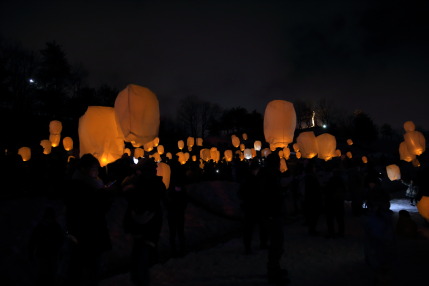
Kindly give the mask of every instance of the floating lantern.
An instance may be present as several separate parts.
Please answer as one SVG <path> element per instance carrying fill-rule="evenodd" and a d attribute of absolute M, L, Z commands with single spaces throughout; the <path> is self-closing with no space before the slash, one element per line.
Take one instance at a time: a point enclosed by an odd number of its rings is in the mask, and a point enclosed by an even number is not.
<path fill-rule="evenodd" d="M 179 140 L 178 143 L 178 149 L 181 150 L 184 148 L 184 141 L 183 140 Z"/>
<path fill-rule="evenodd" d="M 309 159 L 310 159 L 316 156 L 318 152 L 317 140 L 315 135 L 313 131 L 306 131 L 308 132 L 304 132 L 300 133 L 296 139 L 298 147 L 298 149 L 301 153 L 302 157 Z"/>
<path fill-rule="evenodd" d="M 43 149 L 43 154 L 47 155 L 51 153 L 52 148 L 51 143 L 49 140 L 45 139 L 43 140 L 41 140 L 40 145 L 43 147 L 44 151 Z"/>
<path fill-rule="evenodd" d="M 288 170 L 285 158 L 281 158 L 280 161 L 280 172 L 283 173 L 287 171 Z"/>
<path fill-rule="evenodd" d="M 172 155 L 169 151 L 167 154 L 166 152 L 166 157 L 170 160 L 172 160 Z"/>
<path fill-rule="evenodd" d="M 201 138 L 197 138 L 196 141 L 196 145 L 201 147 L 202 145 L 203 147 L 203 139 Z"/>
<path fill-rule="evenodd" d="M 94 155 L 99 160 L 101 168 L 112 162 L 113 162 L 122 157 L 125 143 L 124 145 L 123 135 L 117 123 L 116 118 L 115 111 L 112 107 L 96 106 L 89 106 L 84 115 L 80 117 L 78 130 L 80 147 L 79 146 L 80 156 L 87 153 Z"/>
<path fill-rule="evenodd" d="M 187 146 L 191 148 L 194 146 L 195 141 L 194 137 L 188 137 L 187 140 Z"/>
<path fill-rule="evenodd" d="M 336 137 L 328 133 L 324 133 L 316 137 L 318 149 L 318 158 L 327 161 L 331 159 L 335 156 L 336 144 Z"/>
<path fill-rule="evenodd" d="M 261 152 L 261 155 L 266 158 L 269 154 L 271 154 L 272 151 L 268 148 L 264 148 Z"/>
<path fill-rule="evenodd" d="M 408 149 L 407 145 L 405 141 L 402 141 L 399 146 L 399 150 L 400 160 L 402 160 L 408 162 L 412 162 L 416 157 L 416 155 L 410 153 L 410 152 Z"/>
<path fill-rule="evenodd" d="M 131 156 L 131 150 L 129 148 L 125 148 L 123 154 L 128 154 L 126 155 Z"/>
<path fill-rule="evenodd" d="M 264 133 L 266 142 L 267 142 L 275 148 L 282 148 L 286 147 L 289 143 L 293 142 L 294 133 L 296 126 L 296 115 L 294 107 L 292 103 L 284 100 L 273 100 L 267 104 L 264 115 Z"/>
<path fill-rule="evenodd" d="M 290 155 L 290 149 L 287 147 L 286 146 L 283 150 L 283 157 L 287 160 L 289 159 Z"/>
<path fill-rule="evenodd" d="M 216 147 L 212 147 L 210 150 L 210 159 L 216 162 L 218 162 L 220 159 L 220 153 L 217 149 Z"/>
<path fill-rule="evenodd" d="M 417 131 L 409 131 L 404 134 L 404 140 L 407 146 L 409 152 L 414 155 L 420 155 L 424 152 L 426 147 L 425 138 L 423 134 L 421 132 Z"/>
<path fill-rule="evenodd" d="M 231 135 L 232 145 L 236 148 L 238 148 L 240 145 L 240 139 L 235 135 Z"/>
<path fill-rule="evenodd" d="M 346 154 L 347 158 L 352 159 L 352 157 L 353 157 L 351 152 L 349 150 Z"/>
<path fill-rule="evenodd" d="M 134 141 L 141 146 L 153 140 L 158 136 L 159 125 L 160 121 L 159 105 L 158 100 L 155 94 L 147 88 L 134 84 L 130 84 L 117 95 L 114 105 L 114 109 L 116 116 L 117 123 L 123 133 L 124 141 L 129 142 Z"/>
<path fill-rule="evenodd" d="M 420 167 L 421 165 L 418 159 L 416 158 L 415 157 L 412 161 L 412 165 L 415 167 Z"/>
<path fill-rule="evenodd" d="M 211 154 L 210 149 L 205 148 L 200 150 L 200 158 L 205 161 L 208 162 L 211 158 Z"/>
<path fill-rule="evenodd" d="M 260 151 L 261 150 L 262 142 L 258 140 L 257 139 L 254 143 L 254 148 L 256 151 Z"/>
<path fill-rule="evenodd" d="M 255 149 L 253 148 L 251 148 L 252 158 L 255 158 L 257 155 L 257 153 Z"/>
<path fill-rule="evenodd" d="M 159 144 L 160 140 L 159 137 L 155 137 L 153 141 L 153 147 L 156 148 Z"/>
<path fill-rule="evenodd" d="M 347 139 L 347 143 L 349 146 L 353 145 L 353 143 L 352 139 Z"/>
<path fill-rule="evenodd" d="M 183 152 L 180 152 L 176 153 L 176 156 L 178 156 L 178 160 L 182 165 L 186 163 L 187 160 L 185 154 Z"/>
<path fill-rule="evenodd" d="M 242 152 L 246 149 L 245 144 L 240 144 L 239 149 L 241 150 L 239 151 L 243 151 Z"/>
<path fill-rule="evenodd" d="M 284 157 L 284 153 L 283 150 L 280 150 L 278 153 L 279 158 L 283 158 Z"/>
<path fill-rule="evenodd" d="M 153 151 L 154 148 L 153 141 L 150 141 L 144 144 L 144 149 L 146 152 L 150 152 Z"/>
<path fill-rule="evenodd" d="M 245 142 L 248 138 L 247 134 L 245 133 L 243 133 L 242 136 L 243 140 L 245 140 Z"/>
<path fill-rule="evenodd" d="M 157 176 L 161 176 L 162 178 L 162 180 L 167 190 L 169 188 L 171 172 L 171 169 L 169 165 L 165 163 L 161 162 L 158 162 L 157 165 Z"/>
<path fill-rule="evenodd" d="M 134 158 L 143 158 L 144 156 L 144 149 L 139 147 L 137 148 L 135 148 L 134 151 Z"/>
<path fill-rule="evenodd" d="M 59 146 L 59 144 L 61 140 L 61 135 L 59 134 L 50 134 L 49 136 L 49 140 L 51 143 L 51 147 L 55 147 Z"/>
<path fill-rule="evenodd" d="M 403 125 L 404 129 L 406 132 L 410 132 L 415 131 L 415 123 L 414 125 L 413 121 L 406 121 Z"/>
<path fill-rule="evenodd" d="M 149 157 L 152 158 L 153 158 L 156 163 L 157 161 L 157 163 L 161 161 L 161 157 L 159 153 L 156 152 Z"/>
<path fill-rule="evenodd" d="M 296 152 L 296 158 L 299 159 L 300 159 L 302 155 L 301 156 L 301 152 Z"/>
<path fill-rule="evenodd" d="M 401 175 L 399 167 L 395 164 L 391 164 L 391 165 L 386 166 L 386 170 L 388 177 L 391 181 L 399 180 L 401 179 Z"/>
<path fill-rule="evenodd" d="M 365 165 L 366 164 L 368 163 L 368 160 L 366 156 L 362 156 L 362 161 Z"/>
<path fill-rule="evenodd" d="M 163 145 L 158 145 L 157 147 L 157 151 L 160 155 L 164 154 L 164 150 L 165 152 L 164 147 Z"/>
<path fill-rule="evenodd" d="M 54 120 L 50 122 L 49 126 L 49 130 L 50 134 L 55 135 L 60 135 L 62 131 L 62 124 L 61 122 L 57 120 Z"/>
<path fill-rule="evenodd" d="M 340 149 L 336 149 L 335 152 L 335 157 L 341 157 L 342 154 Z"/>
<path fill-rule="evenodd" d="M 245 150 L 244 148 L 243 155 L 244 153 L 244 158 L 248 160 L 251 159 L 252 159 L 252 153 L 251 149 L 247 148 Z"/>
<path fill-rule="evenodd" d="M 21 157 L 23 162 L 24 161 L 29 161 L 31 158 L 31 149 L 28 147 L 22 147 L 18 149 L 18 153 Z"/>
<path fill-rule="evenodd" d="M 64 137 L 62 141 L 64 149 L 67 151 L 71 151 L 73 148 L 73 141 L 71 137 Z"/>
<path fill-rule="evenodd" d="M 197 156 L 196 155 L 192 155 L 192 161 L 195 162 L 197 161 Z"/>
<path fill-rule="evenodd" d="M 429 197 L 427 196 L 422 196 L 420 200 L 418 201 L 417 206 L 418 211 L 421 216 L 428 221 L 429 221 Z"/>
<path fill-rule="evenodd" d="M 225 160 L 228 162 L 231 162 L 233 158 L 233 155 L 232 150 L 225 150 L 224 153 Z"/>

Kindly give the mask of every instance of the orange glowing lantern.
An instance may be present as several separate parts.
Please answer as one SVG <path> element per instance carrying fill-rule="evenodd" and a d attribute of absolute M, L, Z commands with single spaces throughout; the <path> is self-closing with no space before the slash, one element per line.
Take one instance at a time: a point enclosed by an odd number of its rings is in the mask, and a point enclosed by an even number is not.
<path fill-rule="evenodd" d="M 416 157 L 413 161 L 412 159 L 412 165 L 415 167 L 420 167 L 421 165 L 418 159 Z"/>
<path fill-rule="evenodd" d="M 260 151 L 262 146 L 262 142 L 258 140 L 257 139 L 254 143 L 254 148 L 256 151 Z"/>
<path fill-rule="evenodd" d="M 159 153 L 156 152 L 149 157 L 152 158 L 153 158 L 156 163 L 157 161 L 157 163 L 161 161 L 161 157 Z"/>
<path fill-rule="evenodd" d="M 285 158 L 281 158 L 280 161 L 280 172 L 284 173 L 284 171 L 285 173 L 288 169 Z"/>
<path fill-rule="evenodd" d="M 290 152 L 291 153 L 289 148 L 287 147 L 286 146 L 283 150 L 283 157 L 287 160 L 288 160 L 290 156 Z"/>
<path fill-rule="evenodd" d="M 299 159 L 302 157 L 301 152 L 296 152 L 296 158 Z"/>
<path fill-rule="evenodd" d="M 195 142 L 195 138 L 193 137 L 188 137 L 187 140 L 187 146 L 191 148 L 194 146 Z"/>
<path fill-rule="evenodd" d="M 211 157 L 211 154 L 210 149 L 205 148 L 200 150 L 200 158 L 205 161 L 207 162 L 210 161 Z"/>
<path fill-rule="evenodd" d="M 22 147 L 18 149 L 18 154 L 21 156 L 22 160 L 22 161 L 26 162 L 24 161 L 29 161 L 31 158 L 31 149 L 28 147 Z"/>
<path fill-rule="evenodd" d="M 184 148 L 184 141 L 183 140 L 179 140 L 178 143 L 178 149 L 181 150 Z"/>
<path fill-rule="evenodd" d="M 342 154 L 340 149 L 336 149 L 335 152 L 335 157 L 341 157 Z"/>
<path fill-rule="evenodd" d="M 283 150 L 280 150 L 278 153 L 278 155 L 280 158 L 284 158 L 284 154 Z"/>
<path fill-rule="evenodd" d="M 135 148 L 134 151 L 134 158 L 138 159 L 139 158 L 143 158 L 144 156 L 144 149 L 139 147 L 137 148 Z"/>
<path fill-rule="evenodd" d="M 203 147 L 203 139 L 201 138 L 197 138 L 196 141 L 196 145 L 201 147 L 202 145 Z"/>
<path fill-rule="evenodd" d="M 261 155 L 266 158 L 267 158 L 268 155 L 271 154 L 272 151 L 268 148 L 264 148 L 261 152 Z"/>
<path fill-rule="evenodd" d="M 245 133 L 243 133 L 242 136 L 243 140 L 245 140 L 245 142 L 248 138 L 247 134 Z"/>
<path fill-rule="evenodd" d="M 129 142 L 135 142 L 141 146 L 153 140 L 158 136 L 159 125 L 160 121 L 159 105 L 157 96 L 151 91 L 148 88 L 133 84 L 129 84 L 117 96 L 114 104 L 114 108 L 118 125 L 123 133 L 124 141 Z"/>
<path fill-rule="evenodd" d="M 412 162 L 416 157 L 416 155 L 410 153 L 407 146 L 405 141 L 402 141 L 399 146 L 399 150 L 400 160 L 402 160 L 408 162 Z"/>
<path fill-rule="evenodd" d="M 62 131 L 62 124 L 61 122 L 57 120 L 54 120 L 50 122 L 49 126 L 49 130 L 50 134 L 55 135 L 60 135 Z"/>
<path fill-rule="evenodd" d="M 267 104 L 264 115 L 264 130 L 265 140 L 271 145 L 276 148 L 282 148 L 286 147 L 289 143 L 293 142 L 294 133 L 296 126 L 296 115 L 294 107 L 292 103 L 284 100 L 273 100 Z"/>
<path fill-rule="evenodd" d="M 308 132 L 304 132 L 300 133 L 296 139 L 298 147 L 298 150 L 300 150 L 302 157 L 310 159 L 316 156 L 318 151 L 317 140 L 315 135 L 313 131 L 306 131 Z"/>
<path fill-rule="evenodd" d="M 165 152 L 164 147 L 163 145 L 158 145 L 157 147 L 157 151 L 160 155 L 164 154 L 164 150 Z"/>
<path fill-rule="evenodd" d="M 157 165 L 157 176 L 161 176 L 162 178 L 162 180 L 167 190 L 169 187 L 170 183 L 171 169 L 169 165 L 165 163 L 161 162 L 158 162 Z"/>
<path fill-rule="evenodd" d="M 233 154 L 232 150 L 225 150 L 224 153 L 225 160 L 228 162 L 231 162 L 233 158 Z"/>
<path fill-rule="evenodd" d="M 52 149 L 51 142 L 49 140 L 45 139 L 43 140 L 41 140 L 40 145 L 43 147 L 44 151 L 43 149 L 43 154 L 47 155 L 51 153 L 51 147 Z"/>
<path fill-rule="evenodd" d="M 251 148 L 252 158 L 255 158 L 257 155 L 257 153 L 255 149 L 253 148 Z"/>
<path fill-rule="evenodd" d="M 176 156 L 178 156 L 178 160 L 182 165 L 186 163 L 187 160 L 185 154 L 183 152 L 180 152 L 176 153 Z"/>
<path fill-rule="evenodd" d="M 421 132 L 417 131 L 409 131 L 404 134 L 404 140 L 407 146 L 409 152 L 414 155 L 420 155 L 424 152 L 426 147 L 425 138 L 423 134 Z"/>
<path fill-rule="evenodd" d="M 428 221 L 429 221 L 429 196 L 422 196 L 420 200 L 418 201 L 417 206 L 418 211 L 421 216 Z"/>
<path fill-rule="evenodd" d="M 158 146 L 160 141 L 159 137 L 155 137 L 152 142 L 153 142 L 153 144 L 154 148 Z"/>
<path fill-rule="evenodd" d="M 318 149 L 318 158 L 327 161 L 331 159 L 335 156 L 336 144 L 336 137 L 328 133 L 324 133 L 316 137 Z"/>
<path fill-rule="evenodd" d="M 126 155 L 131 156 L 131 150 L 129 148 L 125 148 L 123 154 L 128 154 Z"/>
<path fill-rule="evenodd" d="M 71 151 L 73 148 L 73 141 L 71 137 L 64 137 L 62 141 L 64 149 L 67 151 Z"/>
<path fill-rule="evenodd" d="M 294 143 L 292 147 L 293 147 L 294 152 L 299 152 L 300 150 L 299 144 L 295 143 Z"/>
<path fill-rule="evenodd" d="M 78 130 L 80 146 L 79 148 L 80 152 L 80 156 L 87 153 L 90 153 L 98 159 L 101 167 L 103 167 L 110 163 L 115 161 L 123 156 L 124 144 L 123 135 L 117 123 L 116 118 L 115 111 L 112 107 L 94 106 L 89 106 L 84 115 L 80 117 L 79 122 Z"/>
<path fill-rule="evenodd" d="M 59 144 L 61 140 L 61 135 L 59 134 L 50 134 L 49 137 L 49 141 L 51 142 L 51 146 L 53 147 L 57 147 Z"/>
<path fill-rule="evenodd" d="M 252 159 L 252 153 L 251 149 L 247 148 L 245 150 L 244 148 L 243 155 L 244 153 L 244 158 L 248 160 L 251 159 Z"/>
<path fill-rule="evenodd" d="M 240 150 L 240 151 L 244 152 L 245 148 L 246 150 L 245 144 L 240 144 L 239 148 Z"/>
<path fill-rule="evenodd" d="M 147 152 L 151 152 L 154 148 L 153 141 L 150 141 L 144 144 L 144 150 Z"/>
<path fill-rule="evenodd" d="M 238 148 L 240 145 L 240 139 L 235 135 L 231 135 L 232 145 L 236 148 Z"/>
<path fill-rule="evenodd" d="M 192 161 L 195 162 L 197 161 L 197 156 L 196 155 L 192 155 Z"/>
<path fill-rule="evenodd" d="M 415 125 L 413 121 L 406 121 L 403 125 L 404 129 L 406 132 L 410 132 L 415 131 Z"/>
<path fill-rule="evenodd" d="M 347 139 L 347 143 L 349 146 L 353 145 L 353 143 L 352 139 Z"/>
<path fill-rule="evenodd" d="M 169 158 L 167 159 L 172 160 L 172 158 L 173 158 L 171 153 L 169 152 L 166 153 L 166 158 Z"/>
<path fill-rule="evenodd" d="M 365 165 L 366 164 L 368 163 L 368 160 L 366 156 L 362 156 L 362 161 Z"/>
<path fill-rule="evenodd" d="M 388 177 L 391 181 L 399 180 L 401 179 L 401 175 L 399 167 L 395 164 L 391 164 L 391 165 L 386 166 L 386 170 Z"/>
<path fill-rule="evenodd" d="M 351 152 L 349 150 L 346 154 L 347 158 L 352 159 L 352 157 L 353 157 Z"/>

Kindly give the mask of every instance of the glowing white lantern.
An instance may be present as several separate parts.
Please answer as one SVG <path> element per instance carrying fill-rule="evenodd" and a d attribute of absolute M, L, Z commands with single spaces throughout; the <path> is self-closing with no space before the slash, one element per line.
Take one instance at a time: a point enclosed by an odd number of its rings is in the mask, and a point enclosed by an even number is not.
<path fill-rule="evenodd" d="M 29 161 L 31 158 L 31 149 L 28 147 L 22 147 L 18 149 L 18 153 L 21 157 L 23 161 Z"/>
<path fill-rule="evenodd" d="M 294 133 L 296 126 L 296 115 L 294 107 L 292 103 L 287 101 L 281 100 L 273 100 L 267 104 L 264 115 L 264 130 L 265 140 L 271 145 L 276 148 L 282 148 L 286 147 L 289 143 L 293 142 Z"/>
<path fill-rule="evenodd" d="M 158 162 L 157 165 L 157 176 L 161 176 L 162 178 L 162 180 L 167 189 L 169 188 L 171 172 L 171 169 L 169 165 L 165 163 L 161 162 Z"/>
<path fill-rule="evenodd" d="M 391 164 L 391 165 L 386 166 L 386 170 L 388 177 L 391 181 L 399 180 L 401 179 L 401 175 L 399 167 L 395 164 Z"/>
<path fill-rule="evenodd" d="M 302 157 L 310 159 L 316 156 L 318 152 L 317 140 L 315 135 L 313 131 L 306 131 L 308 132 L 304 132 L 300 133 L 296 139 L 298 147 L 298 150 L 300 150 Z"/>
<path fill-rule="evenodd" d="M 252 154 L 251 149 L 247 148 L 245 150 L 244 148 L 243 155 L 244 153 L 244 158 L 248 160 L 251 159 L 252 159 Z"/>
<path fill-rule="evenodd" d="M 123 155 L 124 145 L 123 135 L 117 123 L 116 118 L 115 111 L 112 107 L 94 106 L 89 106 L 84 115 L 80 117 L 78 130 L 80 147 L 79 146 L 80 156 L 87 153 L 94 155 L 99 160 L 101 168 L 102 167 L 117 160 Z"/>
<path fill-rule="evenodd" d="M 335 156 L 336 144 L 336 137 L 328 133 L 324 133 L 316 137 L 318 149 L 318 158 L 327 161 L 331 159 Z"/>
<path fill-rule="evenodd" d="M 258 140 L 257 139 L 254 143 L 254 148 L 256 151 L 260 151 L 261 150 L 262 142 Z"/>
<path fill-rule="evenodd" d="M 117 95 L 114 105 L 114 108 L 118 125 L 123 133 L 124 141 L 129 142 L 135 142 L 141 146 L 152 140 L 158 136 L 159 125 L 160 121 L 159 105 L 158 100 L 155 94 L 147 88 L 134 84 L 130 84 Z"/>

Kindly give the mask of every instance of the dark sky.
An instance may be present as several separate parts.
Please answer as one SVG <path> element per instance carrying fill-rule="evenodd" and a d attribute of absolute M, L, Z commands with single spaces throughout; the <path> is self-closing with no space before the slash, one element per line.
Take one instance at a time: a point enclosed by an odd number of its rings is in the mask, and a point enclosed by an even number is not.
<path fill-rule="evenodd" d="M 314 101 L 323 98 L 334 101 L 337 107 L 349 113 L 358 108 L 368 113 L 378 125 L 387 123 L 400 130 L 404 121 L 413 120 L 419 128 L 429 129 L 429 88 L 428 1 L 420 0 L 398 1 L 354 0 L 311 1 L 307 0 L 279 1 L 139 1 L 135 0 L 73 1 L 54 1 L 2 0 L 0 6 L 0 35 L 18 40 L 27 48 L 37 50 L 44 48 L 46 42 L 54 40 L 62 46 L 71 64 L 81 64 L 88 69 L 90 84 L 94 86 L 107 83 L 122 90 L 129 82 L 146 86 L 159 96 L 161 113 L 167 114 L 175 110 L 174 104 L 184 95 L 194 95 L 220 105 L 225 108 L 240 106 L 263 113 L 266 104 L 274 99 Z"/>

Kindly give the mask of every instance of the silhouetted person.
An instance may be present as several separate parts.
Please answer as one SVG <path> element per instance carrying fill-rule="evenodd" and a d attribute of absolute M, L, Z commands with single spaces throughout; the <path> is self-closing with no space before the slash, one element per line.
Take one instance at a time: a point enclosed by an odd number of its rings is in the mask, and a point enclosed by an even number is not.
<path fill-rule="evenodd" d="M 59 258 L 60 250 L 63 244 L 65 237 L 65 233 L 61 226 L 57 221 L 55 212 L 53 208 L 49 207 L 45 209 L 45 211 L 41 220 L 32 232 L 29 243 L 30 259 L 36 260 L 37 266 L 37 276 L 35 285 L 40 286 L 46 286 L 55 285 L 55 283 L 58 271 Z"/>
<path fill-rule="evenodd" d="M 327 223 L 328 233 L 328 238 L 333 238 L 337 236 L 343 237 L 345 232 L 345 219 L 344 221 L 345 211 L 344 203 L 345 197 L 345 185 L 339 169 L 334 169 L 331 176 L 326 185 L 324 189 L 325 189 L 325 211 Z M 335 230 L 337 227 L 337 233 Z"/>
<path fill-rule="evenodd" d="M 137 166 L 136 174 L 126 181 L 123 190 L 128 201 L 128 205 L 124 220 L 124 231 L 132 235 L 133 243 L 131 258 L 130 273 L 131 279 L 134 285 L 150 285 L 150 268 L 157 260 L 158 253 L 157 249 L 161 231 L 163 214 L 162 209 L 162 203 L 165 198 L 166 189 L 161 177 L 157 175 L 157 164 L 151 159 L 143 159 Z"/>
<path fill-rule="evenodd" d="M 187 180 L 187 176 L 184 167 L 177 161 L 173 161 L 169 164 L 171 169 L 170 184 L 167 193 L 167 198 L 166 202 L 167 210 L 167 215 L 169 230 L 169 240 L 171 252 L 173 256 L 182 256 L 185 252 L 185 212 L 187 204 L 186 184 Z M 178 243 L 178 249 L 177 246 L 177 241 Z"/>
<path fill-rule="evenodd" d="M 396 233 L 398 237 L 403 238 L 413 239 L 419 237 L 418 227 L 416 223 L 411 217 L 409 212 L 405 210 L 400 210 L 398 214 L 398 219 L 396 225 Z"/>
<path fill-rule="evenodd" d="M 315 165 L 313 161 L 309 161 L 305 167 L 304 184 L 304 213 L 306 222 L 308 229 L 308 233 L 311 235 L 318 235 L 317 226 L 322 210 L 322 192 L 320 183 L 315 171 L 316 169 Z"/>
<path fill-rule="evenodd" d="M 70 260 L 70 276 L 67 282 L 71 285 L 97 285 L 100 278 L 100 273 L 102 262 L 102 254 L 111 249 L 111 242 L 106 219 L 106 215 L 111 205 L 111 198 L 102 181 L 99 177 L 99 170 L 100 166 L 97 158 L 90 154 L 84 154 L 78 161 L 78 166 L 72 177 L 65 201 L 66 211 L 66 225 L 69 237 L 75 244 Z"/>
<path fill-rule="evenodd" d="M 277 153 L 270 153 L 265 160 L 265 165 L 259 170 L 258 175 L 259 184 L 261 191 L 260 203 L 261 205 L 261 215 L 264 220 L 268 222 L 267 226 L 269 243 L 268 248 L 267 274 L 269 282 L 279 284 L 289 283 L 286 270 L 280 268 L 280 260 L 284 251 L 283 245 L 284 243 L 284 233 L 283 233 L 285 209 L 284 199 L 284 195 L 281 184 L 280 162 L 280 158 Z"/>

